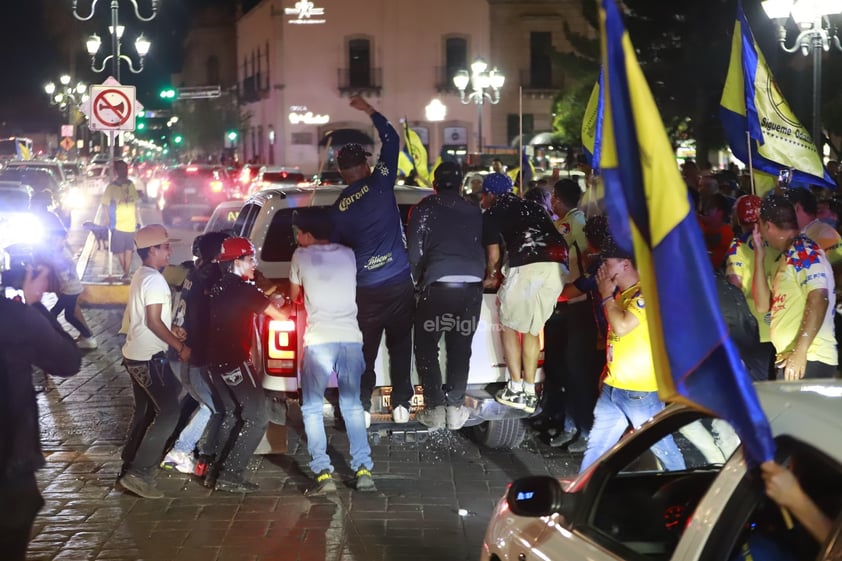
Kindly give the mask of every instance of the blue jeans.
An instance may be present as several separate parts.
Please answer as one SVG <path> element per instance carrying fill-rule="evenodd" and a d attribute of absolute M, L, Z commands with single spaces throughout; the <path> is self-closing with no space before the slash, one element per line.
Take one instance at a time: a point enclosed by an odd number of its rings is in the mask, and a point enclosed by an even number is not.
<path fill-rule="evenodd" d="M 171 368 L 178 374 L 184 388 L 200 405 L 189 422 L 181 432 L 173 446 L 172 450 L 189 454 L 193 453 L 203 435 L 207 434 L 206 442 L 212 443 L 216 441 L 224 415 L 222 404 L 212 387 L 207 369 L 202 367 L 190 366 L 182 362 L 170 360 Z M 199 454 L 206 454 L 207 450 L 199 449 Z"/>
<path fill-rule="evenodd" d="M 332 372 L 337 375 L 339 390 L 339 405 L 345 424 L 350 445 L 351 461 L 351 468 L 355 471 L 362 467 L 371 469 L 373 465 L 360 395 L 360 383 L 365 364 L 361 343 L 326 343 L 304 347 L 301 381 L 302 399 L 302 412 L 308 448 L 311 458 L 310 467 L 315 475 L 325 470 L 334 471 L 326 450 L 327 442 L 324 428 L 323 407 L 324 394 Z"/>
<path fill-rule="evenodd" d="M 619 389 L 606 384 L 603 388 L 594 410 L 594 423 L 580 470 L 582 472 L 619 441 L 630 423 L 636 430 L 646 421 L 662 410 L 665 406 L 658 397 L 657 392 L 644 392 Z M 652 451 L 666 470 L 672 471 L 685 469 L 684 459 L 670 434 L 652 446 Z"/>

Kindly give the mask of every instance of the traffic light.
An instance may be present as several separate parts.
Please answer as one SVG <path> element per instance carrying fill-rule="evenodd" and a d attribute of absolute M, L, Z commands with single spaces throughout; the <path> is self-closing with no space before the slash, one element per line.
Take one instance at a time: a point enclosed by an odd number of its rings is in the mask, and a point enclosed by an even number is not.
<path fill-rule="evenodd" d="M 238 135 L 237 131 L 235 130 L 230 130 L 226 132 L 226 137 L 231 143 L 236 142 Z"/>
<path fill-rule="evenodd" d="M 176 90 L 170 87 L 168 87 L 161 90 L 159 94 L 160 98 L 166 100 L 174 100 L 176 97 Z"/>
<path fill-rule="evenodd" d="M 174 136 L 173 139 L 174 144 L 179 145 L 183 142 L 183 136 L 178 134 Z"/>
<path fill-rule="evenodd" d="M 136 124 L 136 129 L 139 131 L 144 131 L 146 127 L 146 123 L 142 119 L 138 118 Z"/>

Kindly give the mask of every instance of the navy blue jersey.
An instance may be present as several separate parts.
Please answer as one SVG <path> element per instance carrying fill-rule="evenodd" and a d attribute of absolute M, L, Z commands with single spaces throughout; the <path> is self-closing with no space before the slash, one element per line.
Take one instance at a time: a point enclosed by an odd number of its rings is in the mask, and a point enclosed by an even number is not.
<path fill-rule="evenodd" d="M 407 254 L 405 237 L 401 218 L 394 192 L 399 146 L 399 137 L 397 132 L 384 116 L 376 112 L 370 116 L 378 131 L 382 144 L 380 158 L 371 175 L 346 187 L 340 194 L 334 205 L 335 232 L 332 240 L 352 248 L 355 254 L 357 269 L 357 287 L 392 284 L 409 277 L 410 267 Z"/>

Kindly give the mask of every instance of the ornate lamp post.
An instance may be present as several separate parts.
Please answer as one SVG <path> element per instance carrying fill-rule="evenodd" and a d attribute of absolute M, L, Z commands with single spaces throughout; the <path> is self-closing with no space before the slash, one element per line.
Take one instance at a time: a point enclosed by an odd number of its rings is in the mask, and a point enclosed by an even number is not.
<path fill-rule="evenodd" d="M 446 118 L 447 108 L 438 98 L 434 98 L 429 104 L 425 106 L 425 116 L 427 121 L 433 123 L 434 129 L 434 137 L 436 140 L 436 148 L 441 149 L 441 136 L 438 129 L 438 123 L 442 121 Z M 432 142 L 430 148 L 432 158 L 432 149 L 433 147 Z"/>
<path fill-rule="evenodd" d="M 788 53 L 799 51 L 805 56 L 813 55 L 813 79 L 812 128 L 813 140 L 822 155 L 823 137 L 821 122 L 821 65 L 823 51 L 829 51 L 832 44 L 837 50 L 842 51 L 842 46 L 837 35 L 837 27 L 830 21 L 829 16 L 842 12 L 842 0 L 764 0 L 761 4 L 768 17 L 777 24 L 778 42 L 782 50 Z M 799 33 L 791 47 L 787 47 L 787 32 L 785 25 L 790 16 L 798 26 Z"/>
<path fill-rule="evenodd" d="M 53 82 L 47 83 L 44 87 L 45 93 L 49 96 L 51 104 L 58 106 L 65 116 L 65 120 L 67 124 L 73 126 L 74 134 L 75 138 L 75 127 L 80 121 L 78 117 L 78 112 L 81 104 L 88 100 L 87 85 L 81 81 L 71 84 L 72 79 L 69 75 L 65 74 L 60 76 L 58 85 Z"/>
<path fill-rule="evenodd" d="M 500 91 L 505 81 L 505 76 L 496 67 L 487 72 L 488 64 L 478 56 L 471 65 L 471 74 L 466 70 L 460 70 L 453 76 L 453 81 L 460 93 L 460 101 L 464 104 L 475 103 L 477 107 L 478 123 L 478 152 L 482 153 L 482 144 L 483 140 L 482 129 L 483 107 L 486 100 L 493 105 L 500 102 Z M 472 91 L 466 92 L 470 82 Z"/>

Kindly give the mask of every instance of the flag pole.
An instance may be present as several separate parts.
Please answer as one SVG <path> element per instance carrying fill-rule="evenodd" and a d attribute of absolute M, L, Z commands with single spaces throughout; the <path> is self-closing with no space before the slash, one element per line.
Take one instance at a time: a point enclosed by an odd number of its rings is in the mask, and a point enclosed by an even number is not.
<path fill-rule="evenodd" d="M 313 205 L 314 200 L 316 192 L 321 182 L 321 175 L 327 160 L 330 148 L 332 143 L 333 135 L 329 135 L 325 148 L 325 152 L 321 160 L 317 173 L 317 180 L 313 186 L 313 192 L 312 192 L 309 200 L 308 207 Z"/>
<path fill-rule="evenodd" d="M 751 192 L 752 196 L 756 194 L 755 181 L 753 169 L 750 132 L 746 131 L 747 146 L 748 160 Z"/>
<path fill-rule="evenodd" d="M 518 181 L 519 187 L 519 194 L 522 198 L 525 194 L 525 187 L 523 184 L 523 129 L 523 121 L 522 86 L 519 86 L 519 153 L 518 151 L 519 167 Z"/>

